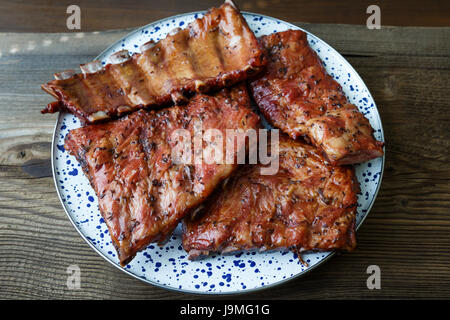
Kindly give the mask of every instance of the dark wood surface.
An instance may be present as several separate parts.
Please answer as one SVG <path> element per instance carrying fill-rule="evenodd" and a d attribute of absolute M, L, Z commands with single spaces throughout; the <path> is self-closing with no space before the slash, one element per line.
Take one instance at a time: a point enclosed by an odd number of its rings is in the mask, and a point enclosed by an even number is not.
<path fill-rule="evenodd" d="M 380 192 L 371 212 L 358 233 L 359 246 L 354 253 L 336 256 L 306 276 L 268 290 L 238 297 L 243 299 L 364 298 L 450 298 L 450 170 L 449 166 L 450 116 L 449 88 L 450 74 L 450 28 L 384 27 L 380 30 L 369 30 L 361 25 L 298 24 L 325 40 L 345 56 L 363 78 L 375 98 L 383 122 L 386 140 L 386 167 Z M 190 299 L 198 296 L 172 292 L 146 284 L 123 273 L 98 256 L 78 234 L 66 216 L 57 197 L 50 168 L 50 146 L 56 115 L 40 115 L 39 110 L 52 99 L 40 90 L 40 84 L 47 81 L 55 71 L 67 69 L 88 61 L 130 30 L 120 30 L 96 33 L 64 34 L 0 33 L 0 298 L 47 298 Z M 68 290 L 66 268 L 75 263 L 81 268 L 81 290 Z M 368 265 L 378 265 L 381 269 L 381 290 L 369 290 L 366 285 Z"/>
<path fill-rule="evenodd" d="M 30 0 L 22 1 L 0 1 L 0 31 L 19 32 L 66 32 L 67 6 L 75 4 L 81 8 L 81 31 L 96 31 L 125 28 L 137 27 L 162 18 L 182 13 L 203 10 L 212 6 L 220 5 L 222 0 L 100 0 L 93 1 L 87 0 L 74 1 L 70 0 Z M 368 15 L 365 11 L 369 5 L 376 4 L 381 8 L 381 25 L 410 26 L 450 26 L 450 1 L 434 0 L 385 0 L 381 1 L 363 0 L 319 0 L 315 1 L 307 0 L 234 0 L 241 10 L 264 14 L 292 22 L 352 24 L 365 25 Z"/>

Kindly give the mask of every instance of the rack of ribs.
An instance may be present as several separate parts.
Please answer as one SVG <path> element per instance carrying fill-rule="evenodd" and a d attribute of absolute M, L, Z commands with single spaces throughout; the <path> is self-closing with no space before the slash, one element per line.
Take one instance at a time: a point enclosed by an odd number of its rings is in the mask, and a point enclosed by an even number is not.
<path fill-rule="evenodd" d="M 352 167 L 348 166 L 333 166 L 327 163 L 321 153 L 314 147 L 280 134 L 279 147 L 279 171 L 273 175 L 261 175 L 261 165 L 243 165 L 211 195 L 203 205 L 203 209 L 192 216 L 186 216 L 183 222 L 183 246 L 191 259 L 217 252 L 222 253 L 257 249 L 261 250 L 288 249 L 298 252 L 338 250 L 351 251 L 356 247 L 355 230 L 355 221 L 359 186 Z"/>
<path fill-rule="evenodd" d="M 82 73 L 77 75 L 73 69 L 55 74 L 56 79 L 42 85 L 42 89 L 57 99 L 45 108 L 41 113 L 52 113 L 62 110 L 73 113 L 85 123 L 91 123 L 120 116 L 138 109 L 156 107 L 173 103 L 178 104 L 187 103 L 187 97 L 196 92 L 206 93 L 228 87 L 255 75 L 262 70 L 266 63 L 260 44 L 242 16 L 230 0 L 225 2 L 221 7 L 210 9 L 203 17 L 195 20 L 184 29 L 174 29 L 166 38 L 156 42 L 150 41 L 140 47 L 141 52 L 130 55 L 127 50 L 118 51 L 110 57 L 110 63 L 104 66 L 97 60 L 80 66 Z"/>
<path fill-rule="evenodd" d="M 360 163 L 383 155 L 383 143 L 376 140 L 373 135 L 373 129 L 368 121 L 358 110 L 356 106 L 348 102 L 340 86 L 326 71 L 319 57 L 309 46 L 306 34 L 299 30 L 290 30 L 261 37 L 260 40 L 268 60 L 266 70 L 255 80 L 250 83 L 253 96 L 262 113 L 271 124 L 280 129 L 294 139 L 302 137 L 311 142 L 323 151 L 330 163 L 337 165 Z"/>
<path fill-rule="evenodd" d="M 79 161 L 98 198 L 100 212 L 107 225 L 121 264 L 126 265 L 138 251 L 143 249 L 151 242 L 163 243 L 170 235 L 182 217 L 198 206 L 222 180 L 228 177 L 237 166 L 236 164 L 209 164 L 204 161 L 192 163 L 175 162 L 171 152 L 180 141 L 172 134 L 177 130 L 184 129 L 194 136 L 199 123 L 204 130 L 211 128 L 220 130 L 224 135 L 227 129 L 244 130 L 259 128 L 259 117 L 250 109 L 250 101 L 245 84 L 230 89 L 224 89 L 214 95 L 199 94 L 192 98 L 187 106 L 176 106 L 158 111 L 139 110 L 118 120 L 90 125 L 72 130 L 66 135 L 65 149 Z M 244 147 L 245 141 L 236 143 L 236 153 Z"/>

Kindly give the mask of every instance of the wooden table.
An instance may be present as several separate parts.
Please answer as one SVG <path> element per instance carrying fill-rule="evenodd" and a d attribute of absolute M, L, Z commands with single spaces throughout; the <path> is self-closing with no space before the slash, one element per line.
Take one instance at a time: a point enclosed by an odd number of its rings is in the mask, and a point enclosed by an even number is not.
<path fill-rule="evenodd" d="M 362 26 L 315 24 L 301 23 L 302 27 L 322 38 L 345 56 L 363 78 L 376 100 L 383 122 L 386 140 L 386 167 L 380 192 L 371 212 L 359 232 L 359 247 L 354 253 L 334 257 L 308 275 L 272 289 L 239 297 L 258 299 L 340 298 L 450 298 L 450 172 L 449 168 L 450 114 L 449 84 L 450 78 L 450 28 L 384 27 L 380 30 L 369 30 Z M 97 255 L 78 234 L 63 211 L 56 193 L 50 167 L 50 146 L 56 115 L 40 115 L 39 110 L 52 99 L 39 88 L 54 73 L 87 62 L 112 43 L 126 34 L 129 30 L 78 34 L 74 33 L 58 34 L 0 33 L 0 298 L 123 298 L 186 299 L 198 296 L 176 293 L 148 285 L 121 272 Z M 366 285 L 368 265 L 378 265 L 381 269 L 381 290 L 369 290 Z M 81 271 L 81 290 L 67 290 L 67 266 L 77 264 Z"/>
<path fill-rule="evenodd" d="M 160 19 L 182 13 L 203 10 L 210 7 L 220 5 L 224 0 L 95 0 L 61 0 L 57 1 L 49 0 L 29 0 L 25 1 L 0 1 L 0 31 L 17 32 L 66 32 L 67 7 L 72 4 L 78 5 L 81 10 L 81 26 L 83 31 L 97 31 L 124 28 L 138 27 Z M 385 25 L 406 26 L 450 26 L 450 2 L 439 0 L 394 0 L 384 1 L 362 0 L 314 0 L 232 0 L 243 10 L 267 15 L 291 22 L 299 21 L 311 23 L 354 24 L 362 25 L 366 23 L 368 6 L 375 4 L 379 6 L 381 11 L 381 23 Z"/>

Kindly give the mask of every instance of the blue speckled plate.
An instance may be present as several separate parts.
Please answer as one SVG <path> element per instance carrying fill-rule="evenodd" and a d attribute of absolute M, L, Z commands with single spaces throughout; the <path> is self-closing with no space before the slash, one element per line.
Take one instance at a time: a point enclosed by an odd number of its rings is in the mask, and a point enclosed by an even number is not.
<path fill-rule="evenodd" d="M 242 293 L 273 286 L 304 274 L 330 258 L 334 253 L 313 253 L 304 255 L 303 259 L 308 265 L 303 265 L 294 253 L 286 251 L 260 253 L 248 252 L 227 256 L 216 255 L 200 261 L 189 261 L 181 245 L 181 227 L 177 228 L 170 240 L 162 249 L 154 244 L 138 254 L 132 262 L 124 268 L 120 267 L 116 253 L 109 236 L 107 227 L 100 214 L 96 196 L 88 181 L 74 157 L 67 154 L 63 147 L 65 135 L 71 130 L 80 126 L 79 120 L 69 113 L 61 113 L 55 127 L 52 150 L 53 170 L 56 188 L 66 213 L 83 238 L 105 259 L 125 272 L 148 283 L 169 289 L 191 293 L 208 294 L 219 294 Z M 341 84 L 350 101 L 358 106 L 375 129 L 375 135 L 378 140 L 384 141 L 381 121 L 374 101 L 369 91 L 358 74 L 342 56 L 320 39 L 308 32 L 308 41 L 324 62 L 328 72 Z M 126 48 L 131 52 L 137 52 L 140 45 L 152 39 L 156 41 L 162 38 L 175 27 L 183 27 L 205 12 L 199 12 L 175 16 L 152 23 L 131 33 L 113 45 L 96 58 L 107 64 L 110 54 Z M 358 200 L 357 227 L 361 225 L 375 200 L 381 181 L 384 163 L 384 157 L 356 166 L 356 172 L 362 190 Z M 270 17 L 247 13 L 243 13 L 251 29 L 259 36 L 289 29 L 300 29 L 294 25 Z"/>

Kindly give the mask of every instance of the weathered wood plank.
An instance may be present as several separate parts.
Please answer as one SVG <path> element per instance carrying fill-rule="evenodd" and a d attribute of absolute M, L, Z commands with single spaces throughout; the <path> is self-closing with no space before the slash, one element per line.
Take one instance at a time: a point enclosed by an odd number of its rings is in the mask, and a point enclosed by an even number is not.
<path fill-rule="evenodd" d="M 36 0 L 32 1 L 7 1 L 0 3 L 0 30 L 27 32 L 67 32 L 66 20 L 68 16 L 65 11 L 70 4 L 77 4 L 81 10 L 81 28 L 86 31 L 100 30 L 135 27 L 170 16 L 183 13 L 202 10 L 222 4 L 223 0 L 198 0 L 194 1 L 178 0 L 146 0 L 129 0 L 125 2 L 118 0 L 99 1 L 79 0 L 75 3 L 68 1 Z M 364 25 L 368 16 L 366 9 L 373 4 L 378 4 L 381 10 L 381 23 L 385 25 L 408 26 L 450 26 L 450 18 L 448 14 L 450 8 L 449 1 L 429 0 L 425 3 L 419 0 L 379 1 L 375 3 L 370 0 L 357 1 L 347 0 L 336 1 L 332 0 L 309 1 L 305 0 L 233 0 L 243 10 L 272 16 L 288 21 L 307 21 L 311 23 L 350 24 Z"/>
<path fill-rule="evenodd" d="M 247 295 L 241 298 L 450 298 L 450 192 L 449 143 L 450 139 L 448 85 L 450 78 L 450 28 L 385 28 L 370 31 L 360 26 L 300 24 L 344 54 L 362 77 L 373 94 L 382 118 L 387 142 L 386 168 L 380 193 L 372 211 L 359 231 L 359 248 L 353 253 L 335 257 L 306 276 L 270 290 Z M 50 78 L 52 73 L 72 67 L 90 60 L 112 43 L 127 34 L 129 29 L 98 33 L 70 34 L 70 40 L 60 41 L 64 34 L 0 34 L 0 298 L 118 298 L 187 299 L 195 296 L 176 293 L 147 285 L 121 272 L 102 259 L 82 240 L 65 215 L 55 192 L 50 167 L 50 146 L 56 115 L 40 115 L 39 110 L 52 99 L 38 88 Z M 380 265 L 382 273 L 382 290 L 368 290 L 366 286 L 366 267 L 372 264 Z M 68 290 L 66 286 L 66 268 L 75 263 L 81 268 L 81 290 Z"/>

